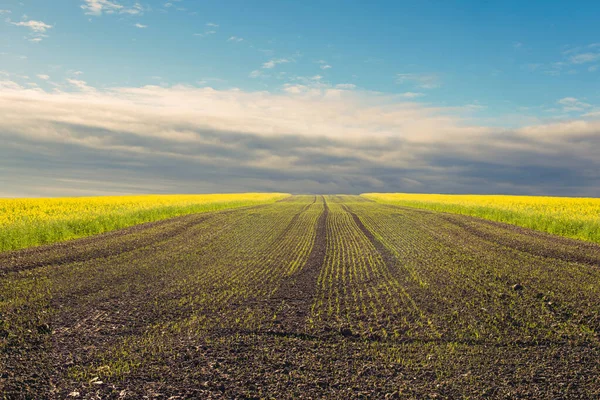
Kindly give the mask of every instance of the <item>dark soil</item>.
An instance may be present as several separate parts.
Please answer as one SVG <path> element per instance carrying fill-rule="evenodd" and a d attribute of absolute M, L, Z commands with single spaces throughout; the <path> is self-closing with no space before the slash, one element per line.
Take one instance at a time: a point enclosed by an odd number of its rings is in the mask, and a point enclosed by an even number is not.
<path fill-rule="evenodd" d="M 323 264 L 327 248 L 327 225 L 328 207 L 324 197 L 320 196 L 324 209 L 317 222 L 314 243 L 305 265 L 298 273 L 288 278 L 278 289 L 272 299 L 275 305 L 279 306 L 279 314 L 276 323 L 276 332 L 285 335 L 298 335 L 303 333 L 307 317 L 309 317 L 313 299 L 317 291 L 317 280 Z"/>
<path fill-rule="evenodd" d="M 186 216 L 51 246 L 0 254 L 0 398 L 11 399 L 176 399 L 349 398 L 414 399 L 454 398 L 533 399 L 600 399 L 600 246 L 473 218 L 383 205 L 352 196 L 295 196 L 270 205 Z"/>

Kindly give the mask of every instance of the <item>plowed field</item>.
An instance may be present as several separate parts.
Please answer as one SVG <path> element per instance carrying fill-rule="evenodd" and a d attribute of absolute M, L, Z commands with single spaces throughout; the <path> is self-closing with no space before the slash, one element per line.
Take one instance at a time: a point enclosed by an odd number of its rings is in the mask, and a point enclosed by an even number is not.
<path fill-rule="evenodd" d="M 600 246 L 476 218 L 375 203 L 359 196 L 293 196 L 272 204 L 179 217 L 59 244 L 0 254 L 0 392 L 5 399 L 192 398 L 599 398 L 600 390 Z"/>

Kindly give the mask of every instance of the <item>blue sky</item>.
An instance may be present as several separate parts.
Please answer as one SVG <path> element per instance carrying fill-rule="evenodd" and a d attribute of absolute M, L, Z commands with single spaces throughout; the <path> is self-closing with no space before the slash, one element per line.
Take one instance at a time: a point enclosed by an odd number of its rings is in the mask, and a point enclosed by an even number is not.
<path fill-rule="evenodd" d="M 577 195 L 600 195 L 597 177 L 586 153 L 598 145 L 597 121 L 600 116 L 600 1 L 518 1 L 250 1 L 0 0 L 0 77 L 9 115 L 24 114 L 1 127 L 12 162 L 2 166 L 16 178 L 5 178 L 5 195 L 51 195 L 89 193 L 153 192 L 262 190 L 309 191 L 375 191 L 496 192 Z M 208 147 L 200 128 L 241 135 L 226 139 L 240 146 L 251 138 L 260 141 L 241 153 L 249 158 L 246 166 L 232 153 L 221 155 L 230 161 L 222 175 L 203 155 L 221 151 Z M 107 115 L 119 112 L 119 120 L 134 120 L 144 114 L 161 115 L 165 126 L 154 142 L 130 144 L 130 134 L 143 141 L 151 139 L 129 127 L 86 122 L 89 110 Z M 96 180 L 67 171 L 59 155 L 67 142 L 104 166 Z M 172 148 L 158 160 L 153 147 L 162 140 L 175 147 L 174 138 L 189 134 L 200 160 Z M 53 175 L 26 188 L 19 177 L 28 174 L 29 158 L 45 160 L 44 168 Z M 318 145 L 293 149 L 297 154 L 271 146 L 278 141 L 292 138 L 329 144 L 304 160 Z M 383 142 L 382 149 L 367 149 L 362 157 L 340 144 L 354 143 L 359 149 L 364 143 Z M 211 169 L 210 177 L 180 172 L 192 168 L 188 163 L 200 163 L 202 170 Z M 316 159 L 322 164 L 320 177 L 315 171 L 297 172 Z M 41 124 L 63 133 L 52 139 L 39 133 Z M 64 107 L 57 104 L 75 104 L 82 109 L 63 116 Z M 450 142 L 467 144 L 453 152 L 441 152 Z M 121 186 L 111 183 L 124 172 L 129 180 Z M 54 110 L 39 117 L 29 112 L 37 108 Z M 37 106 L 14 105 L 15 97 Z M 157 164 L 172 172 L 154 173 Z M 342 121 L 335 118 L 341 109 L 348 118 Z M 81 160 L 68 161 L 83 171 Z M 163 175 L 164 184 L 156 184 L 155 175 Z M 136 167 L 127 166 L 133 152 Z M 554 135 L 550 141 L 538 132 Z M 521 181 L 526 169 L 529 183 Z M 174 109 L 187 111 L 173 116 Z M 553 156 L 554 164 L 542 161 Z M 258 145 L 262 150 L 250 157 Z"/>

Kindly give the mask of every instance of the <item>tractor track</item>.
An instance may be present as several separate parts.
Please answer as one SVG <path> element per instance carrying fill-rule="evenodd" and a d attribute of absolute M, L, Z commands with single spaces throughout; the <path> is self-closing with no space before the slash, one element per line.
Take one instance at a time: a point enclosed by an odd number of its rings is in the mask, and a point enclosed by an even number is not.
<path fill-rule="evenodd" d="M 283 308 L 280 309 L 278 319 L 278 332 L 299 332 L 303 330 L 305 326 L 306 320 L 310 314 L 310 310 L 317 288 L 317 280 L 324 261 L 327 245 L 327 227 L 328 207 L 325 198 L 321 195 L 321 199 L 324 208 L 317 221 L 315 232 L 315 237 L 311 251 L 304 266 L 298 272 L 287 278 L 270 300 L 271 304 L 278 306 L 283 302 Z"/>
<path fill-rule="evenodd" d="M 175 238 L 193 228 L 220 216 L 229 214 L 238 210 L 247 210 L 260 209 L 266 205 L 260 205 L 236 209 L 187 215 L 153 222 L 145 223 L 118 230 L 83 238 L 60 243 L 35 247 L 30 249 L 18 250 L 0 254 L 0 275 L 15 272 L 33 269 L 50 265 L 57 266 L 78 262 L 86 262 L 98 259 L 117 256 Z"/>

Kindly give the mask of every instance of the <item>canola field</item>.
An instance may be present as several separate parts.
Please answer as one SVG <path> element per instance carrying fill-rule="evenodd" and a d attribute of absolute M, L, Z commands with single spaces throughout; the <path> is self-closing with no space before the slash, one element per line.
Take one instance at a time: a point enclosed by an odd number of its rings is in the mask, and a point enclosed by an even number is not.
<path fill-rule="evenodd" d="M 243 193 L 239 194 L 173 195 L 146 195 L 58 198 L 42 198 L 0 199 L 0 252 L 53 243 L 93 235 L 143 223 L 161 220 L 182 215 L 272 203 L 290 195 L 278 193 Z"/>
<path fill-rule="evenodd" d="M 412 207 L 472 216 L 507 223 L 567 237 L 600 243 L 600 198 L 578 198 L 534 196 L 484 195 L 407 194 L 403 193 L 369 193 L 362 196 L 380 203 Z"/>

